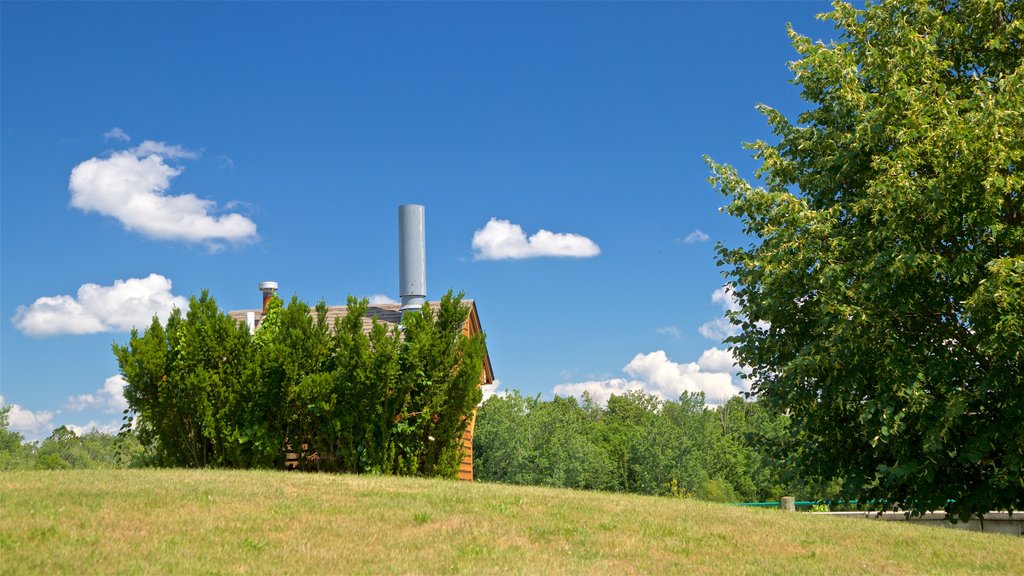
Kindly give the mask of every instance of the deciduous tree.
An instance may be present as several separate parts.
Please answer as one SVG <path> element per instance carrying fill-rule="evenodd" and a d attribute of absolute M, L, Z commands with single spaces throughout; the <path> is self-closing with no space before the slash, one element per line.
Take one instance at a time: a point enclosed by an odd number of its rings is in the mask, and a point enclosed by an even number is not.
<path fill-rule="evenodd" d="M 900 0 L 857 8 L 839 1 L 825 18 L 834 21 L 841 40 L 826 45 L 790 32 L 800 58 L 790 65 L 808 108 L 793 123 L 772 108 L 761 107 L 779 141 L 752 143 L 760 187 L 740 177 L 732 167 L 711 162 L 712 184 L 728 197 L 727 212 L 740 219 L 751 242 L 746 245 L 717 247 L 740 307 L 731 317 L 743 332 L 730 339 L 737 360 L 751 369 L 752 388 L 763 405 L 791 415 L 789 457 L 802 476 L 842 477 L 846 496 L 918 512 L 943 509 L 962 519 L 994 509 L 1024 509 L 1024 254 L 1024 3 L 1016 0 Z"/>

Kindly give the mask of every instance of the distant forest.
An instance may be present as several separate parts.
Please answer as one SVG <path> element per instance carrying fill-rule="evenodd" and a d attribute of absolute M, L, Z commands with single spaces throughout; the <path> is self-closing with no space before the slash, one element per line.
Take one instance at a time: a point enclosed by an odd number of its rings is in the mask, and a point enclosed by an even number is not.
<path fill-rule="evenodd" d="M 784 415 L 773 416 L 757 403 L 738 396 L 719 406 L 707 406 L 701 394 L 684 395 L 677 401 L 663 401 L 653 395 L 634 392 L 611 397 L 605 407 L 589 399 L 524 397 L 518 391 L 489 398 L 478 411 L 474 441 L 474 474 L 478 480 L 517 484 L 540 485 L 698 498 L 713 501 L 775 501 L 785 494 L 813 500 L 827 498 L 837 491 L 833 482 L 806 484 L 791 477 L 784 466 L 785 456 L 774 451 L 787 432 L 788 418 Z"/>

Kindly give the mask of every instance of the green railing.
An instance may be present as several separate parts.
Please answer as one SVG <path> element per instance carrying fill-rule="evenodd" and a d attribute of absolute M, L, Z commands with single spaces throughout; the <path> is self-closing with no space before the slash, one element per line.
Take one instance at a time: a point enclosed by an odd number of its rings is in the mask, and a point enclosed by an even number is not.
<path fill-rule="evenodd" d="M 834 502 L 830 501 L 796 501 L 794 506 L 801 507 L 809 507 L 821 504 L 832 505 L 830 504 L 857 505 L 857 500 L 851 500 L 849 501 L 838 501 Z M 780 507 L 780 502 L 776 501 L 777 502 L 746 502 L 734 503 L 738 506 L 753 507 Z"/>

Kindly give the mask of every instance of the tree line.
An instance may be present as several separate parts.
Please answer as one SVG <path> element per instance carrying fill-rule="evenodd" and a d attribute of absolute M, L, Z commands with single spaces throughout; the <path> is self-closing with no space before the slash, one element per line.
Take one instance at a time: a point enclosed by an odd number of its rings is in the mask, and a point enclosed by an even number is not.
<path fill-rule="evenodd" d="M 0 470 L 35 469 L 50 470 L 135 467 L 143 464 L 143 449 L 133 433 L 113 435 L 94 429 L 80 435 L 66 426 L 57 427 L 48 438 L 38 442 L 26 442 L 21 434 L 9 429 L 10 406 L 0 407 Z"/>
<path fill-rule="evenodd" d="M 808 483 L 795 480 L 781 468 L 772 448 L 785 433 L 789 418 L 783 415 L 772 416 L 756 402 L 737 397 L 719 406 L 706 406 L 702 394 L 685 394 L 675 401 L 665 401 L 639 391 L 611 397 L 604 407 L 585 397 L 581 402 L 572 397 L 544 400 L 515 392 L 490 398 L 478 407 L 474 437 L 474 476 L 482 481 L 628 492 L 724 502 L 745 501 L 777 501 L 784 493 L 805 500 L 825 499 L 837 493 L 835 483 Z M 62 425 L 42 442 L 25 442 L 21 435 L 8 429 L 8 406 L 0 410 L 0 470 L 114 468 L 184 465 L 169 460 L 154 443 L 162 441 L 148 425 L 111 434 L 93 430 L 80 435 Z M 267 460 L 270 466 L 283 466 L 283 449 Z M 225 464 L 207 461 L 207 467 Z"/>
<path fill-rule="evenodd" d="M 653 395 L 635 391 L 611 397 L 604 407 L 586 396 L 580 401 L 572 397 L 544 400 L 515 391 L 502 396 L 492 396 L 478 409 L 474 443 L 474 474 L 479 480 L 698 498 L 715 501 L 777 501 L 783 494 L 812 499 L 825 499 L 836 490 L 830 482 L 811 484 L 796 481 L 780 466 L 772 448 L 785 433 L 789 423 L 788 416 L 770 413 L 759 404 L 738 396 L 715 408 L 706 405 L 702 394 L 683 394 L 678 400 L 664 401 Z"/>

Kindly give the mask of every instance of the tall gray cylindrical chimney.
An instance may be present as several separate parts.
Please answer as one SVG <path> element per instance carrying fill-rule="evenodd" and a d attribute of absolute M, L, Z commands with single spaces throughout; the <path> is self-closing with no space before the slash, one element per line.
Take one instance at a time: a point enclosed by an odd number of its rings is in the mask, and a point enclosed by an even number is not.
<path fill-rule="evenodd" d="M 401 305 L 400 311 L 420 309 L 426 301 L 425 258 L 425 230 L 424 205 L 399 205 L 399 274 Z"/>

